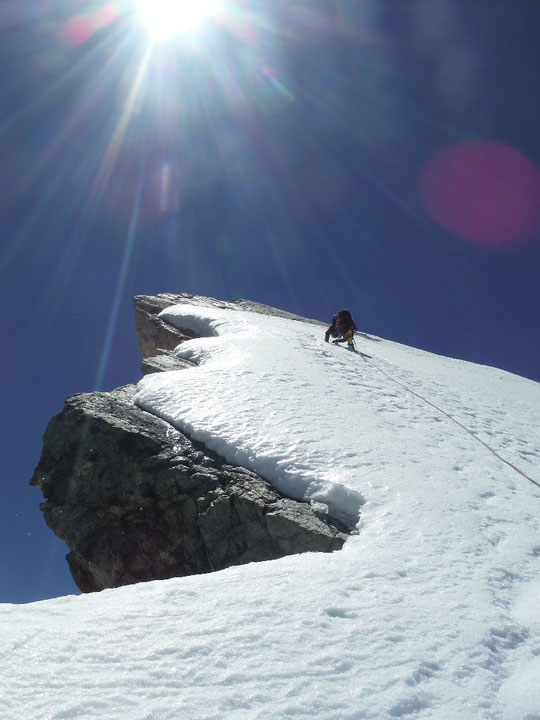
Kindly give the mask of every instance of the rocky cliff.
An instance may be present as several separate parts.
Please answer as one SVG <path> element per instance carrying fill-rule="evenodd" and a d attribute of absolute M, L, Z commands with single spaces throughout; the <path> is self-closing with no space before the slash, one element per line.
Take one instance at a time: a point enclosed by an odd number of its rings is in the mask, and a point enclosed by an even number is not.
<path fill-rule="evenodd" d="M 69 397 L 62 412 L 51 420 L 44 437 L 43 453 L 30 484 L 41 488 L 46 501 L 40 506 L 50 528 L 66 542 L 71 552 L 67 557 L 74 580 L 82 591 L 89 592 L 136 582 L 213 571 L 233 565 L 276 558 L 292 553 L 339 550 L 346 538 L 346 528 L 326 516 L 320 518 L 309 505 L 279 495 L 264 479 L 245 469 L 232 466 L 161 419 L 138 408 L 133 401 L 135 386 L 126 386 L 107 393 L 89 393 Z M 174 357 L 172 350 L 180 343 L 194 337 L 192 331 L 173 328 L 157 316 L 167 306 L 185 301 L 296 318 L 290 314 L 248 301 L 225 303 L 208 298 L 167 294 L 135 297 L 135 322 L 143 358 L 142 373 L 179 369 L 187 363 Z"/>

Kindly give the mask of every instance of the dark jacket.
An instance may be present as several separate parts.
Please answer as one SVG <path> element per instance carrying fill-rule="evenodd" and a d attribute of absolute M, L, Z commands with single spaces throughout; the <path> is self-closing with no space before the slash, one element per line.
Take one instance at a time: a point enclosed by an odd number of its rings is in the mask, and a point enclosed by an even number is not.
<path fill-rule="evenodd" d="M 356 326 L 354 322 L 351 317 L 347 319 L 349 321 L 340 328 L 338 325 L 338 313 L 332 317 L 332 323 L 327 330 L 325 334 L 325 341 L 328 342 L 331 334 L 335 338 L 336 338 L 345 334 L 352 328 L 353 332 L 356 331 Z"/>

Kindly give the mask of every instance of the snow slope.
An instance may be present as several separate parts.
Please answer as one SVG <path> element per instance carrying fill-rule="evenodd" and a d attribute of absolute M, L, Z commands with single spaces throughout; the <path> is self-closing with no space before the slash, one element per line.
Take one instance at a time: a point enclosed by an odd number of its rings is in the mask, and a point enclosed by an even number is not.
<path fill-rule="evenodd" d="M 230 460 L 257 470 L 287 494 L 308 499 L 358 527 L 341 551 L 331 554 L 309 554 L 225 570 L 214 574 L 145 584 L 87 596 L 46 601 L 26 606 L 0 606 L 2 664 L 0 668 L 0 719 L 141 718 L 233 719 L 319 718 L 325 720 L 389 719 L 399 717 L 475 720 L 540 720 L 540 488 L 533 482 L 540 482 L 540 385 L 501 371 L 440 357 L 378 339 L 359 338 L 358 346 L 369 358 L 323 343 L 323 330 L 313 325 L 253 313 L 183 305 L 162 312 L 167 320 L 205 335 L 180 346 L 176 353 L 197 363 L 192 369 L 146 376 L 139 385 L 137 403 L 190 433 Z"/>

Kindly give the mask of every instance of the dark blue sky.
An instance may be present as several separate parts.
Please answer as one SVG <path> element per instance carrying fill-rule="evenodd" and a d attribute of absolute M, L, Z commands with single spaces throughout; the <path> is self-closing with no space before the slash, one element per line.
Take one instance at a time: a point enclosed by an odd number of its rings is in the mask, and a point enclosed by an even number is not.
<path fill-rule="evenodd" d="M 228 3 L 224 11 L 196 33 L 150 50 L 129 1 L 6 0 L 0 2 L 1 126 L 2 172 L 0 176 L 0 286 L 2 294 L 2 468 L 3 486 L 0 602 L 26 602 L 75 592 L 64 558 L 67 549 L 46 527 L 38 508 L 42 493 L 27 485 L 41 452 L 41 435 L 68 395 L 138 381 L 140 360 L 131 309 L 132 295 L 188 291 L 227 299 L 245 297 L 326 321 L 340 305 L 350 307 L 360 328 L 377 335 L 438 353 L 496 366 L 540 382 L 540 175 L 539 20 L 534 2 L 499 0 L 253 0 Z"/>

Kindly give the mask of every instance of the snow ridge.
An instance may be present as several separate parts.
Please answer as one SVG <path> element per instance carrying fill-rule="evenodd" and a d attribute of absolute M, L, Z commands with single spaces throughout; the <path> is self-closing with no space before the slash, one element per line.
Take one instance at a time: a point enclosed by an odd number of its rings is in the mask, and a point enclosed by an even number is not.
<path fill-rule="evenodd" d="M 434 403 L 429 400 L 389 375 L 378 366 L 378 370 L 391 380 L 396 383 L 401 387 L 411 393 L 424 402 L 448 418 L 470 435 L 482 445 L 491 453 L 502 462 L 540 489 L 540 483 L 535 480 L 522 470 L 504 458 L 486 442 L 473 432 L 465 425 L 443 409 L 439 407 Z"/>
<path fill-rule="evenodd" d="M 203 339 L 186 342 L 175 351 L 177 356 L 195 363 L 197 367 L 180 372 L 147 376 L 139 385 L 136 401 L 139 406 L 162 417 L 235 464 L 245 466 L 266 478 L 281 492 L 296 499 L 308 500 L 351 527 L 356 525 L 364 498 L 357 487 L 338 478 L 346 467 L 351 475 L 356 467 L 349 463 L 354 429 L 343 410 L 339 393 L 343 381 L 339 365 L 334 369 L 330 348 L 323 348 L 328 363 L 321 368 L 320 329 L 296 321 L 250 313 L 187 306 L 183 304 L 165 310 L 159 316 L 170 323 L 201 335 Z M 316 418 L 318 432 L 304 426 L 311 421 L 314 406 L 326 411 Z M 332 437 L 338 431 L 343 439 L 338 443 Z M 327 375 L 325 383 L 320 382 L 322 371 Z M 316 343 L 320 348 L 312 354 Z"/>
<path fill-rule="evenodd" d="M 483 446 L 478 439 L 535 480 L 540 466 L 538 423 L 540 385 L 501 371 L 440 357 L 385 341 L 358 340 L 370 361 L 324 342 L 322 327 L 236 310 L 181 305 L 165 310 L 168 321 L 199 329 L 205 337 L 184 343 L 176 352 L 198 363 L 196 367 L 145 377 L 138 386 L 139 405 L 169 420 L 232 461 L 251 466 L 286 492 L 341 513 L 358 526 L 341 551 L 329 554 L 308 553 L 204 575 L 151 583 L 20 607 L 1 605 L 0 718 L 23 720 L 130 717 L 136 720 L 283 720 L 313 718 L 324 720 L 447 720 L 540 720 L 540 495 L 539 490 Z"/>

